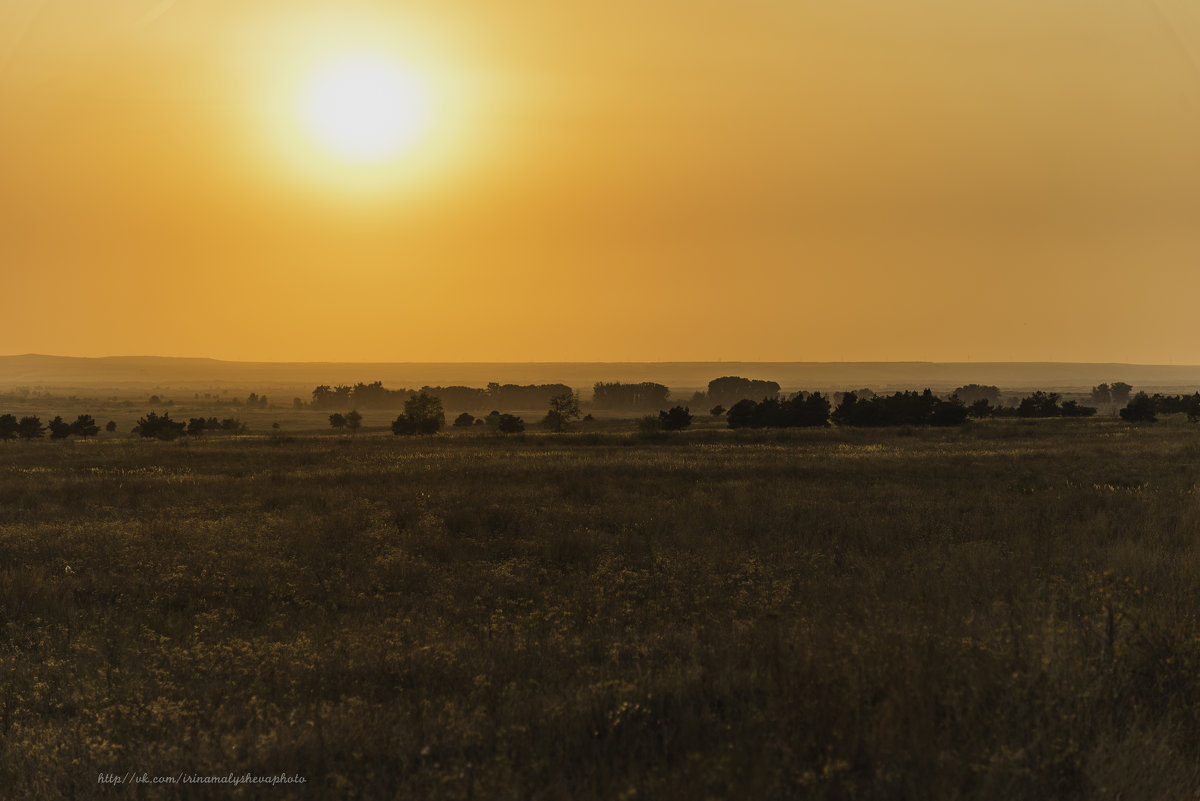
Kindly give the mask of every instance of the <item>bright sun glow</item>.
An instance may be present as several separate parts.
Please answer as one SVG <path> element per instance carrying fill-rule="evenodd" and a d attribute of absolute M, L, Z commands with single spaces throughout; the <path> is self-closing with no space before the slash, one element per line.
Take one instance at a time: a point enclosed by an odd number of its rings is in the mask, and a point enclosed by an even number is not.
<path fill-rule="evenodd" d="M 387 58 L 376 55 L 354 55 L 339 58 L 324 64 L 313 73 L 303 97 L 302 115 L 309 134 L 324 148 L 337 157 L 360 163 L 373 163 L 383 161 L 415 143 L 428 123 L 428 104 L 424 87 L 415 77 Z"/>

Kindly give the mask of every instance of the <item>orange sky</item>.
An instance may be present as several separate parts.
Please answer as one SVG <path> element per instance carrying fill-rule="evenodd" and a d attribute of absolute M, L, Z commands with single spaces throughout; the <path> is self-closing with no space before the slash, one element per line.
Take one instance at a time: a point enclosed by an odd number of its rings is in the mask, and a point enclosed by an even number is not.
<path fill-rule="evenodd" d="M 201 355 L 243 360 L 1054 360 L 1200 363 L 1200 331 L 1193 306 L 1200 287 L 1200 11 L 1190 0 L 840 0 L 836 3 L 692 0 L 370 2 L 366 0 L 5 0 L 0 5 L 0 251 L 6 302 L 0 316 L 0 353 Z M 385 53 L 421 79 L 431 100 L 428 130 L 417 146 L 378 166 L 348 165 L 318 150 L 295 120 L 296 97 L 321 59 L 360 52 Z"/>

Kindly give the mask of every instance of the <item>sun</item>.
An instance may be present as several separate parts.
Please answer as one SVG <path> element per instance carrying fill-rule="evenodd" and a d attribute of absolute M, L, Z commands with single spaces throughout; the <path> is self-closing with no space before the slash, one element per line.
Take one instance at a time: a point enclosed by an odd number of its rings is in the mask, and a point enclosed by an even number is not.
<path fill-rule="evenodd" d="M 305 129 L 314 142 L 331 155 L 352 163 L 371 164 L 388 160 L 416 143 L 428 125 L 428 100 L 425 88 L 419 78 L 388 57 L 378 54 L 359 53 L 337 57 L 322 64 L 314 70 L 305 85 L 300 112 Z"/>

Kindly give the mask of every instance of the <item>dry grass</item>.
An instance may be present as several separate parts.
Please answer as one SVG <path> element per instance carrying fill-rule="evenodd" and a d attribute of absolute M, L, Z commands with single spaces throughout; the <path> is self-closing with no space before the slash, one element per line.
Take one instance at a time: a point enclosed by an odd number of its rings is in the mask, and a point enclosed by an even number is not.
<path fill-rule="evenodd" d="M 306 788 L 140 787 L 148 798 L 880 798 L 1191 798 L 1200 784 L 1200 437 L 1182 421 L 1138 429 L 1109 421 L 1004 421 L 949 431 L 700 432 L 653 441 L 606 433 L 500 439 L 479 435 L 416 440 L 322 437 L 184 442 L 13 443 L 0 447 L 0 783 L 13 799 L 93 798 L 99 773 L 301 773 Z"/>

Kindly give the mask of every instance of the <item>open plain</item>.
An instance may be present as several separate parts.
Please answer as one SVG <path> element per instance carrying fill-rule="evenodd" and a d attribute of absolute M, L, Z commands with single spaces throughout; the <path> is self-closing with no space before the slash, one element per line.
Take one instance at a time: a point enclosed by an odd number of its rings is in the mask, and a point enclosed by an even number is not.
<path fill-rule="evenodd" d="M 425 436 L 266 433 L 160 442 L 103 433 L 99 439 L 0 443 L 0 782 L 17 799 L 116 797 L 218 798 L 1188 798 L 1200 782 L 1200 432 L 1180 415 L 1141 427 L 1110 419 L 973 422 L 959 429 L 732 431 L 714 428 L 645 437 L 611 422 L 602 431 L 504 436 L 478 429 Z M 98 786 L 97 776 L 139 774 L 301 774 L 304 786 Z"/>

